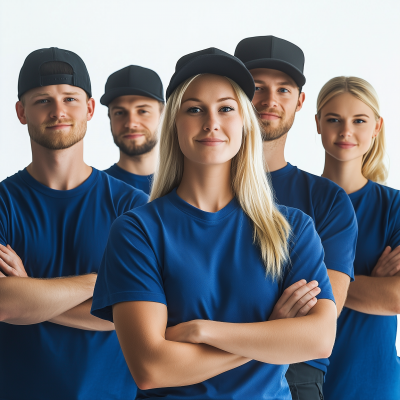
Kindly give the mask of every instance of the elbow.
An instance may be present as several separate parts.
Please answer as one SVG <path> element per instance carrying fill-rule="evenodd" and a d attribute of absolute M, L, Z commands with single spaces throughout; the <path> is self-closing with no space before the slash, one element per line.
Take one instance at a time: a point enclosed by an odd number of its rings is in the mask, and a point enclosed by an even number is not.
<path fill-rule="evenodd" d="M 325 331 L 320 337 L 318 341 L 318 345 L 316 347 L 316 359 L 321 359 L 328 358 L 331 356 L 335 341 L 336 333 L 336 324 L 335 324 Z"/>
<path fill-rule="evenodd" d="M 163 386 L 161 381 L 162 373 L 159 373 L 157 365 L 149 365 L 149 363 L 140 363 L 140 362 L 135 365 L 130 367 L 130 371 L 133 378 L 136 384 L 140 390 L 146 390 L 158 388 Z"/>

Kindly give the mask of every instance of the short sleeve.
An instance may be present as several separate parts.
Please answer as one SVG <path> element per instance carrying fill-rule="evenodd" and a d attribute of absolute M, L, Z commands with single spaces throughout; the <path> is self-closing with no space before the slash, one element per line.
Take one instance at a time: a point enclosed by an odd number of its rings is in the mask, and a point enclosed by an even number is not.
<path fill-rule="evenodd" d="M 282 283 L 282 291 L 301 279 L 305 279 L 308 283 L 313 280 L 317 280 L 321 291 L 316 299 L 329 299 L 335 302 L 331 286 L 324 261 L 324 251 L 319 237 L 315 229 L 312 219 L 299 211 L 291 218 L 298 216 L 302 220 L 298 230 L 297 227 L 299 224 L 296 220 L 292 225 L 293 231 L 293 235 L 291 243 L 290 260 L 290 264 L 286 269 Z"/>
<path fill-rule="evenodd" d="M 342 190 L 338 191 L 330 208 L 324 217 L 322 225 L 317 224 L 316 228 L 320 237 L 325 253 L 325 260 L 326 268 L 344 273 L 348 275 L 353 282 L 354 278 L 354 262 L 356 250 L 358 230 L 357 220 L 353 206 L 347 194 Z"/>
<path fill-rule="evenodd" d="M 166 299 L 163 287 L 162 271 L 146 234 L 139 223 L 130 212 L 113 221 L 108 240 L 99 271 L 94 291 L 91 313 L 95 316 L 106 320 L 113 321 L 112 310 L 112 305 L 120 302 L 133 301 L 148 301 L 166 304 Z"/>
<path fill-rule="evenodd" d="M 4 245 L 5 247 L 8 243 L 7 236 L 7 214 L 8 214 L 6 205 L 5 204 L 0 191 L 0 244 Z"/>
<path fill-rule="evenodd" d="M 396 191 L 395 198 L 392 205 L 389 220 L 389 225 L 391 225 L 391 231 L 388 244 L 394 249 L 395 247 L 400 246 L 400 191 Z"/>

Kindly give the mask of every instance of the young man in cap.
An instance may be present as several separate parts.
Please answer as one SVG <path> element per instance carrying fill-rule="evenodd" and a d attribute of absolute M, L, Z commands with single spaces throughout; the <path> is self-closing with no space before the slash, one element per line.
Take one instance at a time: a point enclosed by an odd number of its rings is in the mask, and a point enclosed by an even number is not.
<path fill-rule="evenodd" d="M 120 349 L 113 325 L 90 315 L 91 300 L 98 270 L 111 225 L 116 218 L 124 212 L 147 202 L 147 195 L 85 164 L 83 160 L 83 142 L 88 122 L 93 116 L 95 104 L 91 96 L 90 79 L 84 62 L 73 52 L 56 48 L 45 48 L 33 52 L 26 58 L 19 77 L 16 110 L 20 122 L 28 127 L 32 150 L 32 164 L 0 183 L 0 322 L 0 377 L 0 399 L 98 399 L 135 398 L 136 386 L 130 375 Z"/>
<path fill-rule="evenodd" d="M 264 154 L 277 200 L 281 204 L 300 209 L 313 219 L 325 252 L 325 262 L 331 282 L 339 316 L 344 304 L 350 280 L 354 279 L 353 263 L 357 236 L 357 225 L 353 208 L 345 191 L 329 180 L 303 171 L 285 161 L 284 150 L 288 132 L 294 121 L 295 115 L 302 107 L 305 97 L 302 88 L 305 83 L 303 72 L 304 62 L 304 55 L 301 49 L 288 41 L 272 36 L 262 36 L 243 39 L 237 46 L 235 54 L 249 69 L 255 81 L 256 89 L 253 104 L 258 112 L 263 126 Z M 323 398 L 322 390 L 323 378 L 329 364 L 328 358 L 290 365 L 286 375 L 292 394 L 293 399 L 310 400 Z M 270 319 L 278 319 L 304 316 L 317 303 L 314 294 L 319 291 L 310 283 L 299 281 L 277 302 Z"/>
<path fill-rule="evenodd" d="M 110 75 L 105 86 L 105 93 L 100 100 L 101 104 L 107 106 L 114 143 L 120 148 L 120 161 L 104 171 L 110 175 L 144 191 L 149 194 L 157 160 L 157 130 L 164 105 L 163 88 L 161 80 L 157 73 L 149 69 L 140 66 L 130 65 Z"/>

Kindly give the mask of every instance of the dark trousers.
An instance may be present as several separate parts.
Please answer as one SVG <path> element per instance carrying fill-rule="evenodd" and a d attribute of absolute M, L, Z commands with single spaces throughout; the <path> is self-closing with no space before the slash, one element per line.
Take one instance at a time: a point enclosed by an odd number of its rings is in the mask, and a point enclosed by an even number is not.
<path fill-rule="evenodd" d="M 322 389 L 324 374 L 322 370 L 313 367 L 305 363 L 298 363 L 296 364 L 291 364 L 287 370 L 286 377 L 292 396 L 292 400 L 324 400 Z"/>

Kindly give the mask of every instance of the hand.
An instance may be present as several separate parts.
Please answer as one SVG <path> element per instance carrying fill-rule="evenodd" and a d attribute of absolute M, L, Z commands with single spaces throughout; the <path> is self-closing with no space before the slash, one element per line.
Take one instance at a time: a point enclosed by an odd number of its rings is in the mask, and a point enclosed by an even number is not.
<path fill-rule="evenodd" d="M 166 329 L 165 339 L 168 340 L 178 342 L 191 343 L 195 344 L 198 343 L 202 343 L 202 328 L 206 322 L 210 322 L 203 320 L 194 320 L 185 322 Z"/>
<path fill-rule="evenodd" d="M 4 246 L 0 244 L 0 277 L 13 276 L 24 277 L 28 277 L 21 259 L 17 254 L 11 247 L 10 245 Z"/>
<path fill-rule="evenodd" d="M 387 246 L 380 257 L 376 265 L 371 273 L 371 277 L 388 277 L 396 275 L 400 270 L 400 246 L 398 246 L 392 250 L 390 246 Z"/>
<path fill-rule="evenodd" d="M 317 281 L 312 281 L 308 283 L 303 279 L 288 287 L 277 302 L 268 320 L 270 321 L 279 319 L 299 317 L 307 315 L 310 310 L 314 307 L 317 302 L 316 296 L 321 292 Z"/>

